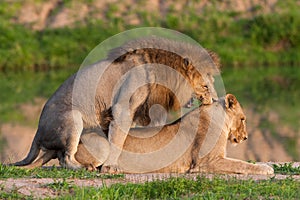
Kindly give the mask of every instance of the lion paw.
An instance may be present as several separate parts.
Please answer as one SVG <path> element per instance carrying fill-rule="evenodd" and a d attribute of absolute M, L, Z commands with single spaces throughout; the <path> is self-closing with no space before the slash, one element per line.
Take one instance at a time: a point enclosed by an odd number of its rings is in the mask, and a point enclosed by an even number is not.
<path fill-rule="evenodd" d="M 122 173 L 121 169 L 116 165 L 103 165 L 101 169 L 102 174 L 103 173 L 116 174 Z"/>
<path fill-rule="evenodd" d="M 261 169 L 262 173 L 263 174 L 267 175 L 271 175 L 274 174 L 274 169 L 270 166 L 266 164 L 260 164 Z"/>
<path fill-rule="evenodd" d="M 72 159 L 68 156 L 65 157 L 61 159 L 59 159 L 59 161 L 60 165 L 64 168 L 75 170 L 78 170 L 82 168 L 83 166 L 78 162 L 74 159 Z"/>

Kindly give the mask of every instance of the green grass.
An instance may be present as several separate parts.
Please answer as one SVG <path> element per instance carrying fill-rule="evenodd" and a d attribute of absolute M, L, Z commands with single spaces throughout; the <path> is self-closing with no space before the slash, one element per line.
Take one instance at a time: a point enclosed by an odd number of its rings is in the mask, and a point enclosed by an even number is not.
<path fill-rule="evenodd" d="M 116 184 L 109 187 L 105 187 L 98 190 L 94 188 L 83 188 L 85 189 L 78 188 L 79 191 L 75 189 L 75 193 L 79 192 L 84 194 L 84 198 L 122 199 L 197 199 L 245 199 L 249 198 L 254 199 L 262 198 L 265 199 L 272 198 L 276 199 L 283 198 L 291 199 L 299 197 L 299 190 L 300 182 L 288 179 L 279 181 L 270 180 L 262 181 L 254 181 L 252 180 L 244 181 L 233 179 L 226 180 L 219 178 L 214 178 L 211 180 L 199 176 L 196 180 L 192 180 L 181 178 L 172 178 L 165 181 L 160 181 L 148 182 L 144 184 L 128 184 L 124 185 L 120 184 Z"/>
<path fill-rule="evenodd" d="M 41 168 L 37 168 L 29 170 L 30 169 L 24 169 L 12 166 L 7 166 L 0 164 L 0 179 L 15 178 L 63 178 L 61 179 L 72 178 L 86 179 L 97 178 L 122 178 L 125 176 L 123 175 L 119 175 L 99 174 L 98 172 L 94 171 L 88 171 L 84 169 L 80 170 L 70 170 L 62 168 L 54 167 Z"/>
<path fill-rule="evenodd" d="M 26 197 L 26 196 L 19 193 L 18 193 L 17 189 L 13 189 L 9 192 L 5 192 L 2 186 L 0 186 L 0 199 L 4 199 L 8 200 L 15 199 L 33 199 L 33 197 L 31 196 L 27 197 L 29 196 Z"/>
<path fill-rule="evenodd" d="M 45 184 L 44 187 L 52 190 L 54 194 L 58 195 L 56 199 L 183 199 L 259 199 L 296 199 L 300 197 L 299 189 L 300 185 L 300 181 L 289 177 L 283 180 L 277 180 L 273 177 L 266 180 L 255 181 L 253 180 L 239 180 L 235 178 L 223 178 L 217 175 L 211 179 L 201 176 L 194 178 L 183 177 L 175 178 L 169 178 L 163 181 L 160 180 L 138 184 L 128 182 L 127 184 L 114 184 L 110 186 L 105 185 L 101 188 L 91 187 L 81 187 L 74 185 L 70 179 L 74 178 L 81 179 L 120 179 L 120 181 L 124 179 L 124 175 L 106 175 L 95 172 L 91 172 L 84 170 L 78 170 L 76 171 L 53 167 L 49 168 L 40 168 L 29 170 L 8 166 L 0 165 L 0 179 L 15 178 L 53 178 L 54 182 L 49 184 Z M 300 167 L 292 167 L 292 163 L 288 163 L 281 165 L 273 165 L 276 174 L 300 175 Z M 20 194 L 16 188 L 9 192 L 0 190 L 0 198 L 11 199 L 19 198 L 32 199 L 34 196 L 24 196 Z"/>
<path fill-rule="evenodd" d="M 10 19 L 19 12 L 20 4 L 4 3 L 0 4 L 0 12 L 1 16 L 0 23 L 0 71 L 40 71 L 61 68 L 68 69 L 80 66 L 81 62 L 94 47 L 107 38 L 125 30 L 132 28 L 150 26 L 158 26 L 176 30 L 187 34 L 204 46 L 218 52 L 222 58 L 223 62 L 226 66 L 232 66 L 241 67 L 246 64 L 251 65 L 300 65 L 300 35 L 298 32 L 300 24 L 300 14 L 296 8 L 299 6 L 294 0 L 281 0 L 275 6 L 276 12 L 265 14 L 256 15 L 252 18 L 245 18 L 240 16 L 240 13 L 234 13 L 230 11 L 219 12 L 212 6 L 205 9 L 201 14 L 190 4 L 180 13 L 170 8 L 164 19 L 154 13 L 138 10 L 134 10 L 139 16 L 142 23 L 137 26 L 133 26 L 129 24 L 121 17 L 114 17 L 119 8 L 116 4 L 111 4 L 106 13 L 109 24 L 99 20 L 94 20 L 93 17 L 81 24 L 79 23 L 72 28 L 46 29 L 42 31 L 33 31 L 23 26 L 12 23 Z"/>
<path fill-rule="evenodd" d="M 98 172 L 94 171 L 88 171 L 84 169 L 80 170 L 70 170 L 62 168 L 56 167 L 50 167 L 30 169 L 25 169 L 13 166 L 7 166 L 0 164 L 0 179 L 13 178 L 77 178 L 81 179 L 100 178 L 122 178 L 125 176 L 123 175 L 111 175 L 99 174 Z M 275 173 L 276 174 L 296 175 L 300 175 L 300 167 L 293 167 L 293 163 L 286 163 L 282 164 L 275 164 L 273 165 Z"/>
<path fill-rule="evenodd" d="M 105 186 L 101 188 L 89 187 L 79 187 L 64 179 L 50 184 L 44 186 L 53 190 L 53 193 L 59 195 L 54 199 L 298 199 L 300 196 L 299 190 L 300 182 L 291 178 L 280 180 L 271 179 L 258 181 L 250 180 L 238 180 L 234 178 L 231 178 L 227 180 L 217 177 L 210 179 L 199 176 L 194 180 L 183 178 L 171 178 L 164 181 L 158 181 L 148 182 L 141 184 L 135 184 L 131 183 L 123 184 L 114 184 L 110 186 Z M 0 193 L 0 197 L 6 197 L 17 198 L 22 197 L 16 190 L 9 193 L 1 191 Z M 33 197 L 25 197 L 24 198 L 30 199 Z"/>
<path fill-rule="evenodd" d="M 281 174 L 292 175 L 300 175 L 300 166 L 296 167 L 293 167 L 293 163 L 285 163 L 283 164 L 274 164 L 273 166 L 275 173 Z"/>
<path fill-rule="evenodd" d="M 147 182 L 143 184 L 135 184 L 131 183 L 123 184 L 114 184 L 110 186 L 105 186 L 101 188 L 87 187 L 80 187 L 73 184 L 68 178 L 90 179 L 97 178 L 122 178 L 122 175 L 112 176 L 97 175 L 97 172 L 88 172 L 84 170 L 74 171 L 59 168 L 43 169 L 27 170 L 11 167 L 1 166 L 0 171 L 0 178 L 60 178 L 60 180 L 56 180 L 52 183 L 43 186 L 52 190 L 54 193 L 60 195 L 56 199 L 180 199 L 184 198 L 193 199 L 242 199 L 249 198 L 254 199 L 261 198 L 266 199 L 270 198 L 275 199 L 296 199 L 300 197 L 299 190 L 300 182 L 291 178 L 283 180 L 276 180 L 272 178 L 260 181 L 246 180 L 238 180 L 234 178 L 230 178 L 229 180 L 223 179 L 217 176 L 211 180 L 200 176 L 193 180 L 186 178 L 171 178 L 164 181 L 159 181 Z M 300 174 L 299 168 L 296 172 L 289 163 L 285 165 L 276 167 L 274 172 L 278 173 L 293 174 Z M 0 197 L 8 199 L 22 198 L 29 199 L 34 197 L 26 197 L 18 193 L 17 189 L 10 192 L 0 191 Z"/>

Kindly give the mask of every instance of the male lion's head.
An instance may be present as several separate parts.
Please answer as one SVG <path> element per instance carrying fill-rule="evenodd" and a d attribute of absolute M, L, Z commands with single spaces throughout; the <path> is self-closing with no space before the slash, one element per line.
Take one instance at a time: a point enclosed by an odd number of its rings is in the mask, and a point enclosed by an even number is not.
<path fill-rule="evenodd" d="M 246 117 L 241 106 L 234 95 L 230 94 L 227 94 L 225 98 L 225 102 L 226 112 L 229 122 L 230 120 L 229 126 L 229 130 L 228 139 L 232 144 L 236 144 L 240 143 L 248 138 L 248 134 L 246 130 Z"/>
<path fill-rule="evenodd" d="M 184 58 L 182 64 L 183 62 L 183 67 L 191 85 L 193 86 L 194 92 L 195 97 L 196 97 L 201 100 L 202 104 L 212 104 L 213 100 L 218 98 L 217 93 L 215 90 L 214 85 L 214 75 L 218 75 L 218 74 L 220 70 L 220 60 L 218 55 L 214 52 L 206 49 L 206 51 L 211 60 L 215 66 L 215 67 L 210 66 L 202 67 L 200 72 L 199 70 L 198 72 L 198 68 L 193 65 L 196 64 L 197 66 L 197 63 L 193 63 L 193 61 L 188 58 Z"/>
<path fill-rule="evenodd" d="M 121 46 L 111 50 L 108 54 L 107 60 L 112 60 L 116 63 L 122 63 L 120 62 L 130 61 L 137 66 L 145 64 L 161 64 L 172 68 L 181 73 L 190 84 L 195 93 L 191 94 L 198 99 L 201 100 L 202 104 L 212 104 L 214 99 L 218 99 L 217 93 L 214 87 L 214 76 L 219 75 L 220 67 L 220 58 L 215 52 L 202 48 L 195 44 L 178 41 L 157 36 L 149 36 L 128 41 Z"/>

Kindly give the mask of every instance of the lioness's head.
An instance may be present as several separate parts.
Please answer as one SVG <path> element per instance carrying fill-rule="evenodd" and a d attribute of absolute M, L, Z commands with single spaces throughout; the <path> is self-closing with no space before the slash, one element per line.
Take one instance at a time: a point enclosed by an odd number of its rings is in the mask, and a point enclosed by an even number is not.
<path fill-rule="evenodd" d="M 234 95 L 230 94 L 227 94 L 225 98 L 225 102 L 226 114 L 230 122 L 228 126 L 229 126 L 229 130 L 228 139 L 232 144 L 236 144 L 240 143 L 248 138 L 248 135 L 246 129 L 246 117 L 241 106 Z"/>

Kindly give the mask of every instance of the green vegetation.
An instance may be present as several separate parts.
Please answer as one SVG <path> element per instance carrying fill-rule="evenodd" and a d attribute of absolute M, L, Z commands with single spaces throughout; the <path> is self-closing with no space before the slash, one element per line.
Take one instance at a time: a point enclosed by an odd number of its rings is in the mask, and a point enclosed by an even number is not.
<path fill-rule="evenodd" d="M 41 168 L 36 168 L 31 170 L 27 169 L 24 169 L 13 166 L 7 166 L 0 164 L 0 179 L 13 178 L 63 178 L 61 179 L 72 178 L 86 179 L 97 178 L 121 178 L 125 176 L 123 175 L 119 175 L 99 174 L 98 172 L 94 171 L 91 172 L 84 169 L 78 170 L 70 170 L 62 168 L 55 167 Z"/>
<path fill-rule="evenodd" d="M 265 180 L 258 181 L 250 180 L 240 180 L 233 178 L 226 179 L 217 177 L 210 179 L 199 176 L 194 180 L 187 178 L 172 178 L 162 181 L 147 182 L 142 184 L 135 184 L 131 183 L 123 184 L 114 184 L 110 186 L 105 186 L 100 188 L 90 187 L 80 187 L 65 179 L 61 180 L 55 180 L 54 183 L 47 184 L 43 187 L 49 188 L 54 192 L 52 193 L 59 195 L 56 199 L 250 199 L 298 199 L 300 196 L 299 190 L 300 182 L 292 178 L 288 178 L 284 180 L 276 180 L 272 178 Z M 8 193 L 4 191 L 0 191 L 0 197 L 5 198 L 18 198 L 22 197 L 26 199 L 31 199 L 34 197 L 26 197 L 19 194 L 17 190 Z"/>
<path fill-rule="evenodd" d="M 31 170 L 23 169 L 11 166 L 5 166 L 0 164 L 0 179 L 15 178 L 50 178 L 54 179 L 54 183 L 45 184 L 44 187 L 52 190 L 54 194 L 59 194 L 58 199 L 136 199 L 180 199 L 184 198 L 193 199 L 246 199 L 248 198 L 255 199 L 259 198 L 266 199 L 270 198 L 275 199 L 296 199 L 300 197 L 299 189 L 300 185 L 300 180 L 295 180 L 291 177 L 284 180 L 276 180 L 274 176 L 266 180 L 255 181 L 251 179 L 247 180 L 239 180 L 233 177 L 224 179 L 221 175 L 210 179 L 203 176 L 198 176 L 195 178 L 189 177 L 169 178 L 163 181 L 156 181 L 139 184 L 128 183 L 126 184 L 114 184 L 110 186 L 105 185 L 101 188 L 89 187 L 80 187 L 73 184 L 71 179 L 75 178 L 80 179 L 113 179 L 122 181 L 125 175 L 107 175 L 96 172 L 91 172 L 84 170 L 78 170 L 74 171 L 56 167 L 42 168 L 38 168 Z M 300 175 L 300 167 L 293 167 L 291 162 L 280 165 L 273 165 L 276 174 Z M 0 198 L 11 199 L 19 198 L 32 199 L 32 196 L 24 196 L 19 193 L 17 187 L 9 192 L 2 190 L 0 192 Z"/>
<path fill-rule="evenodd" d="M 33 199 L 33 197 L 32 196 L 28 197 L 24 196 L 26 195 L 19 194 L 17 190 L 15 189 L 16 190 L 12 190 L 9 192 L 4 192 L 2 188 L 4 188 L 0 186 L 0 199 L 9 199 L 7 200 L 16 199 Z"/>
<path fill-rule="evenodd" d="M 296 199 L 300 197 L 299 189 L 300 185 L 300 180 L 295 180 L 291 177 L 284 180 L 276 180 L 274 177 L 267 180 L 253 181 L 255 180 L 239 180 L 235 178 L 223 178 L 219 176 L 209 179 L 203 176 L 199 176 L 194 179 L 185 177 L 175 178 L 170 178 L 164 181 L 158 181 L 148 182 L 141 184 L 134 184 L 130 183 L 124 184 L 114 184 L 110 186 L 105 185 L 101 188 L 87 187 L 79 187 L 72 183 L 71 178 L 86 179 L 118 179 L 123 180 L 124 175 L 105 175 L 95 172 L 91 172 L 84 170 L 78 170 L 76 171 L 53 167 L 47 168 L 39 168 L 30 170 L 13 167 L 4 166 L 0 164 L 0 175 L 1 179 L 14 178 L 53 178 L 54 182 L 49 184 L 45 184 L 44 187 L 53 190 L 54 193 L 59 195 L 58 199 L 135 199 L 180 199 L 184 198 L 201 199 L 248 199 L 246 198 L 257 199 L 259 198 L 266 199 L 270 198 L 275 199 Z M 300 167 L 292 167 L 292 162 L 280 165 L 273 165 L 276 174 L 300 175 Z M 34 197 L 26 197 L 20 194 L 16 188 L 10 192 L 0 190 L 0 198 L 10 199 L 21 198 L 30 199 Z"/>
<path fill-rule="evenodd" d="M 242 67 L 245 65 L 296 65 L 300 63 L 300 47 L 299 43 L 300 39 L 298 32 L 300 25 L 300 15 L 297 2 L 291 0 L 286 1 L 279 1 L 276 7 L 279 11 L 267 14 L 256 15 L 252 18 L 241 17 L 239 13 L 234 13 L 230 11 L 222 12 L 216 11 L 214 6 L 208 7 L 200 14 L 193 8 L 193 4 L 187 6 L 183 12 L 179 13 L 170 8 L 165 18 L 158 17 L 153 13 L 149 13 L 137 10 L 141 21 L 139 27 L 150 26 L 160 26 L 180 31 L 190 36 L 206 48 L 210 48 L 219 53 L 225 65 L 228 66 L 233 65 L 237 67 Z M 20 25 L 12 23 L 8 19 L 12 18 L 17 11 L 19 4 L 1 3 L 0 10 L 1 17 L 0 22 L 0 58 L 0 71 L 26 71 L 24 70 L 41 71 L 60 68 L 71 69 L 77 68 L 91 49 L 107 38 L 117 33 L 134 27 L 126 23 L 122 17 L 115 17 L 118 12 L 118 5 L 111 5 L 106 12 L 108 23 L 92 19 L 86 22 L 73 28 L 47 29 L 40 31 L 34 31 Z"/>
<path fill-rule="evenodd" d="M 229 11 L 219 12 L 214 9 L 214 5 L 208 7 L 200 14 L 193 7 L 193 3 L 186 6 L 183 12 L 178 12 L 170 8 L 165 17 L 160 17 L 155 14 L 140 10 L 135 11 L 140 18 L 141 22 L 138 27 L 150 26 L 158 26 L 177 30 L 190 36 L 197 41 L 204 47 L 215 51 L 220 55 L 223 65 L 222 76 L 227 92 L 235 94 L 239 100 L 244 106 L 253 108 L 263 114 L 274 111 L 280 116 L 280 122 L 275 124 L 265 121 L 261 122 L 261 128 L 269 129 L 275 138 L 283 142 L 289 153 L 295 160 L 299 159 L 296 138 L 279 137 L 276 128 L 285 123 L 296 132 L 299 128 L 300 110 L 299 100 L 300 92 L 298 88 L 300 84 L 300 15 L 298 2 L 291 0 L 279 0 L 275 7 L 275 12 L 244 17 L 239 13 Z M 78 69 L 83 60 L 94 47 L 109 37 L 122 31 L 137 27 L 130 25 L 121 17 L 115 15 L 120 9 L 117 4 L 110 6 L 106 12 L 107 22 L 91 19 L 77 25 L 72 28 L 46 29 L 39 32 L 11 22 L 22 3 L 0 2 L 0 112 L 0 123 L 9 122 L 36 124 L 37 122 L 27 122 L 19 108 L 20 104 L 33 101 L 35 97 L 41 97 L 48 98 L 64 80 Z M 28 170 L 0 165 L 0 178 L 49 178 L 58 179 L 53 183 L 44 186 L 59 194 L 59 199 L 193 199 L 300 199 L 300 182 L 291 178 L 280 180 L 271 179 L 262 181 L 212 178 L 199 177 L 195 180 L 183 178 L 172 178 L 165 181 L 147 182 L 143 184 L 116 184 L 101 188 L 79 187 L 68 181 L 69 178 L 90 179 L 104 179 L 109 178 L 122 179 L 124 175 L 109 176 L 83 170 L 73 171 L 60 168 L 48 168 Z M 290 164 L 273 165 L 276 174 L 286 174 L 291 175 L 300 174 L 300 167 L 294 167 Z M 32 195 L 26 198 L 15 189 L 9 192 L 3 190 L 0 184 L 0 199 L 33 199 Z M 257 12 L 262 8 L 256 7 L 253 12 Z M 68 5 L 72 2 L 68 0 L 63 2 Z M 3 141 L 0 141 L 0 150 L 2 145 Z"/>
<path fill-rule="evenodd" d="M 95 171 L 88 171 L 84 169 L 78 170 L 70 170 L 58 167 L 47 167 L 31 169 L 25 169 L 13 166 L 7 166 L 0 164 L 0 179 L 13 178 L 69 178 L 77 178 L 81 179 L 100 178 L 124 178 L 124 175 L 116 175 L 100 174 Z M 298 175 L 300 175 L 300 166 L 296 167 L 293 167 L 293 163 L 285 163 L 283 164 L 273 164 L 275 174 Z"/>
<path fill-rule="evenodd" d="M 300 166 L 296 167 L 293 167 L 293 163 L 285 163 L 283 164 L 278 164 L 280 165 L 274 164 L 273 166 L 275 173 L 285 174 L 290 175 L 300 174 Z"/>
<path fill-rule="evenodd" d="M 257 199 L 259 198 L 264 199 L 272 198 L 277 199 L 285 198 L 283 199 L 296 199 L 300 196 L 299 192 L 300 182 L 290 179 L 274 181 L 272 179 L 264 181 L 254 181 L 252 180 L 244 181 L 233 179 L 225 180 L 221 178 L 213 178 L 212 180 L 202 177 L 197 177 L 197 179 L 193 180 L 182 178 L 171 178 L 165 181 L 146 182 L 145 184 L 117 184 L 99 189 L 91 188 L 81 188 L 75 187 L 75 194 L 80 195 L 80 194 L 84 195 L 84 198 L 93 199 L 91 198 L 102 199 L 248 199 L 246 198 Z M 65 199 L 71 198 L 67 194 L 64 198 Z"/>

